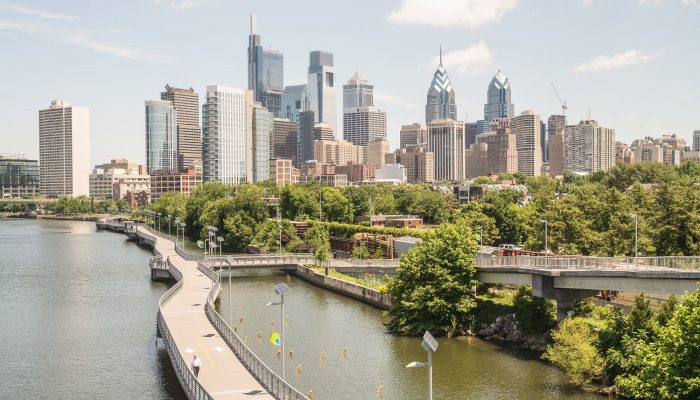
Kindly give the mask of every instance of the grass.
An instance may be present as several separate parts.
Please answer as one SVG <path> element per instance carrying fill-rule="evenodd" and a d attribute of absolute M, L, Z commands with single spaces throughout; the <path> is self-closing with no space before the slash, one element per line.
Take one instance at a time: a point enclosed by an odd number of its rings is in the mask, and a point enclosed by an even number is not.
<path fill-rule="evenodd" d="M 332 268 L 328 268 L 328 276 L 341 280 L 352 283 L 378 291 L 383 294 L 387 292 L 386 288 L 387 278 L 373 274 L 366 274 L 356 277 L 339 272 Z M 312 266 L 311 268 L 317 272 L 325 275 L 325 268 L 320 266 Z"/>

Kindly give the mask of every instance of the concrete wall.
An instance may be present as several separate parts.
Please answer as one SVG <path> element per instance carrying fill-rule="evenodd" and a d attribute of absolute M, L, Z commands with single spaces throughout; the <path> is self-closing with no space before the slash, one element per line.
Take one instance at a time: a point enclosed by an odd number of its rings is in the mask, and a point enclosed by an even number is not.
<path fill-rule="evenodd" d="M 297 266 L 296 270 L 290 270 L 291 274 L 297 277 L 315 285 L 350 297 L 363 302 L 377 307 L 386 310 L 390 308 L 392 304 L 390 297 L 386 294 L 382 294 L 374 290 L 352 283 L 324 275 L 304 266 Z"/>

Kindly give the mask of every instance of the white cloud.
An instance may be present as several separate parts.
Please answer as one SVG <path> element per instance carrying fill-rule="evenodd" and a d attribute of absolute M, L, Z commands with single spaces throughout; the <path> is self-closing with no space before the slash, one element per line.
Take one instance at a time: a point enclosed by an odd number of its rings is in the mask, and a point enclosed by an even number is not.
<path fill-rule="evenodd" d="M 33 8 L 20 5 L 10 4 L 0 4 L 0 9 L 10 11 L 16 13 L 48 20 L 67 21 L 74 21 L 78 19 L 76 16 L 51 12 Z"/>
<path fill-rule="evenodd" d="M 700 0 L 682 0 L 685 5 L 692 6 L 697 6 L 698 9 L 700 9 Z"/>
<path fill-rule="evenodd" d="M 387 19 L 391 22 L 399 24 L 421 24 L 439 27 L 447 27 L 458 26 L 470 28 L 475 28 L 486 24 L 499 22 L 504 15 L 517 7 L 519 0 L 402 0 L 401 4 L 391 12 Z"/>
<path fill-rule="evenodd" d="M 639 0 L 639 3 L 643 5 L 654 6 L 658 6 L 663 4 L 664 0 Z"/>
<path fill-rule="evenodd" d="M 409 102 L 399 97 L 390 94 L 375 90 L 374 93 L 374 99 L 380 102 L 392 103 L 407 109 L 416 110 L 421 110 L 422 107 L 414 103 Z"/>
<path fill-rule="evenodd" d="M 481 40 L 480 42 L 465 49 L 447 53 L 443 55 L 443 66 L 449 70 L 455 70 L 460 74 L 475 74 L 483 72 L 492 65 L 493 53 L 489 48 L 485 41 Z M 432 59 L 432 66 L 436 68 L 439 64 L 439 56 Z"/>
<path fill-rule="evenodd" d="M 589 62 L 578 65 L 573 69 L 573 73 L 577 74 L 589 72 L 594 72 L 618 69 L 624 67 L 639 64 L 643 64 L 660 57 L 663 53 L 663 50 L 658 51 L 651 53 L 646 53 L 640 50 L 630 50 L 610 56 L 606 55 L 600 55 Z"/>
<path fill-rule="evenodd" d="M 583 0 L 583 6 L 586 7 L 591 7 L 593 3 L 593 0 Z"/>
<path fill-rule="evenodd" d="M 167 3 L 171 9 L 176 10 L 186 10 L 206 4 L 210 2 L 210 0 L 154 0 L 155 4 L 160 4 Z"/>

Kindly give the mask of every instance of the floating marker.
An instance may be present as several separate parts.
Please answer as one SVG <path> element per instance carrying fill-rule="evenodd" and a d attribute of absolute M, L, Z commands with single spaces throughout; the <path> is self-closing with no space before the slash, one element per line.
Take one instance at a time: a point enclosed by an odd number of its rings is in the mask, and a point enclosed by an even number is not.
<path fill-rule="evenodd" d="M 281 345 L 281 339 L 280 334 L 276 332 L 272 332 L 269 338 L 272 345 L 279 346 Z"/>
<path fill-rule="evenodd" d="M 242 315 L 239 320 L 241 323 L 244 321 L 244 317 Z"/>
<path fill-rule="evenodd" d="M 295 370 L 297 374 L 301 374 L 301 370 L 302 366 L 301 364 L 298 364 L 295 369 Z"/>
<path fill-rule="evenodd" d="M 380 385 L 377 390 L 377 395 L 379 399 L 382 399 L 383 385 Z"/>
<path fill-rule="evenodd" d="M 312 399 L 313 395 L 313 390 L 309 390 L 306 395 L 307 399 Z"/>
<path fill-rule="evenodd" d="M 205 247 L 205 243 L 203 241 L 199 240 L 197 241 L 197 245 L 200 249 L 204 249 Z"/>
<path fill-rule="evenodd" d="M 263 332 L 259 331 L 256 333 L 256 336 L 259 340 L 261 337 L 262 333 Z"/>
<path fill-rule="evenodd" d="M 248 339 L 248 336 L 244 336 L 244 343 L 248 344 L 247 343 Z"/>
<path fill-rule="evenodd" d="M 321 352 L 320 355 L 320 359 L 323 360 L 325 359 L 325 352 Z"/>
<path fill-rule="evenodd" d="M 289 358 L 293 358 L 294 356 L 294 351 L 290 351 L 289 354 Z"/>

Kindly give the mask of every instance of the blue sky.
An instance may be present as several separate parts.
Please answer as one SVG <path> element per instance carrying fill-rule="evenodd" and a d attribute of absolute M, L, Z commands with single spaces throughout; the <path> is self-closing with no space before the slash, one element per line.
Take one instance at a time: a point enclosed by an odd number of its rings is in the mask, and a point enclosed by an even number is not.
<path fill-rule="evenodd" d="M 700 42 L 700 0 L 358 0 L 341 2 L 325 0 L 267 0 L 263 1 L 195 0 L 50 1 L 0 0 L 0 153 L 28 153 L 30 157 L 38 158 L 38 110 L 59 98 L 91 109 L 92 164 L 119 157 L 144 162 L 144 99 L 157 99 L 165 84 L 194 88 L 202 95 L 207 85 L 219 84 L 245 88 L 247 84 L 246 52 L 249 14 L 255 12 L 262 43 L 285 53 L 285 84 L 305 83 L 309 50 L 334 51 L 338 83 L 344 83 L 358 68 L 375 87 L 375 104 L 387 108 L 390 143 L 396 148 L 400 125 L 424 120 L 425 97 L 435 68 L 440 44 L 444 49 L 446 67 L 455 89 L 460 119 L 482 119 L 487 85 L 499 67 L 511 80 L 516 113 L 534 108 L 544 118 L 561 110 L 550 83 L 554 82 L 568 105 L 569 123 L 591 116 L 605 126 L 616 128 L 618 140 L 629 142 L 638 137 L 675 133 L 689 140 L 694 129 L 700 129 Z M 340 89 L 337 104 L 342 107 Z"/>

